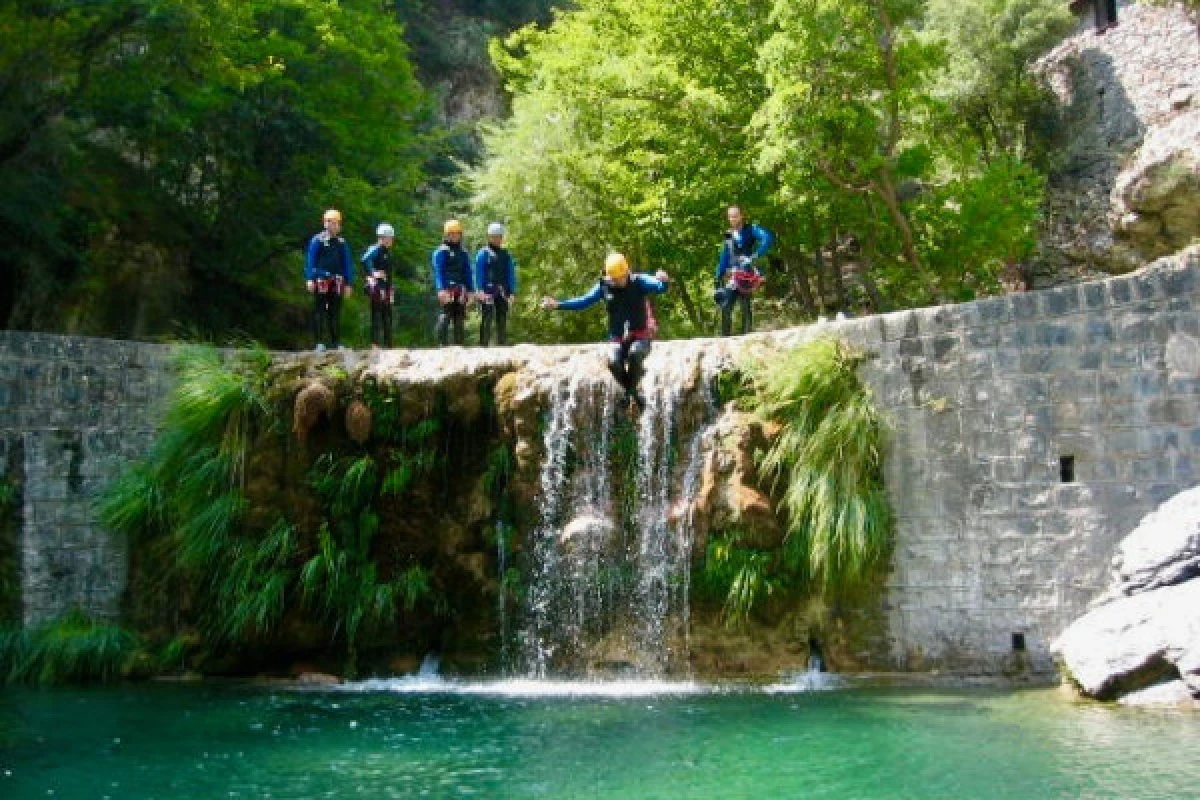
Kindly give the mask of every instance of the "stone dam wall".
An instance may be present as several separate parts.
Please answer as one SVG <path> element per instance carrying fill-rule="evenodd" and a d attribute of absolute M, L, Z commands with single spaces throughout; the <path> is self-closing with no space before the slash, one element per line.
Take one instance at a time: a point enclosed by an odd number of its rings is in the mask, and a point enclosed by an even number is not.
<path fill-rule="evenodd" d="M 6 331 L 0 331 L 0 472 L 16 490 L 8 508 L 0 509 L 9 519 L 3 530 L 14 530 L 24 623 L 33 624 L 78 606 L 105 618 L 116 618 L 127 576 L 128 556 L 125 542 L 101 530 L 95 520 L 94 497 L 129 463 L 148 451 L 153 441 L 162 402 L 171 388 L 169 346 Z"/>
<path fill-rule="evenodd" d="M 1200 459 L 1200 247 L 1129 276 L 947 307 L 914 310 L 752 337 L 784 345 L 819 332 L 835 333 L 872 354 L 862 371 L 894 426 L 885 474 L 897 522 L 897 545 L 881 603 L 887 631 L 868 643 L 861 662 L 897 670 L 938 670 L 989 675 L 1053 669 L 1048 645 L 1105 588 L 1115 544 L 1149 511 L 1172 494 L 1196 484 Z M 162 346 L 0 331 L 0 472 L 19 492 L 7 513 L 16 536 L 24 621 L 29 625 L 77 605 L 109 618 L 118 614 L 127 574 L 127 546 L 97 528 L 93 496 L 121 467 L 148 449 L 171 380 L 168 348 Z M 659 344 L 659 355 L 669 357 L 670 342 Z"/>

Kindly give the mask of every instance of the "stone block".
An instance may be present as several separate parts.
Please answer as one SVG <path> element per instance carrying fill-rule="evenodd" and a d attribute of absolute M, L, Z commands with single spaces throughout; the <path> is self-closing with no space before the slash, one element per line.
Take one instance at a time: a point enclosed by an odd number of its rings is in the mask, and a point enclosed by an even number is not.
<path fill-rule="evenodd" d="M 1089 319 L 1085 324 L 1084 332 L 1087 343 L 1091 345 L 1104 345 L 1113 342 L 1115 338 L 1115 332 L 1112 323 L 1107 319 Z"/>
<path fill-rule="evenodd" d="M 1084 308 L 1089 311 L 1097 311 L 1106 308 L 1108 304 L 1108 298 L 1103 283 L 1089 283 L 1082 286 L 1082 295 Z"/>
<path fill-rule="evenodd" d="M 1109 280 L 1107 286 L 1112 305 L 1125 305 L 1133 301 L 1134 297 L 1133 288 L 1130 279 L 1125 277 L 1117 277 Z"/>
<path fill-rule="evenodd" d="M 1009 297 L 1003 296 L 976 301 L 974 305 L 980 324 L 985 325 L 1003 325 L 1013 322 L 1013 312 Z"/>
<path fill-rule="evenodd" d="M 1019 321 L 1022 320 L 1030 320 L 1036 318 L 1039 314 L 1039 307 L 1036 294 L 1032 293 L 1019 293 L 1011 296 L 1011 305 L 1014 319 Z"/>
<path fill-rule="evenodd" d="M 1132 275 L 1132 280 L 1136 298 L 1140 301 L 1152 301 L 1164 297 L 1164 289 L 1161 284 L 1159 273 L 1152 271 L 1146 271 Z"/>
<path fill-rule="evenodd" d="M 1037 326 L 1035 343 L 1043 347 L 1071 347 L 1077 345 L 1079 337 L 1075 329 L 1069 325 L 1061 324 L 1042 323 Z"/>
<path fill-rule="evenodd" d="M 1043 314 L 1048 317 L 1062 316 L 1077 313 L 1080 309 L 1081 303 L 1079 286 L 1071 285 L 1041 292 L 1042 310 Z"/>

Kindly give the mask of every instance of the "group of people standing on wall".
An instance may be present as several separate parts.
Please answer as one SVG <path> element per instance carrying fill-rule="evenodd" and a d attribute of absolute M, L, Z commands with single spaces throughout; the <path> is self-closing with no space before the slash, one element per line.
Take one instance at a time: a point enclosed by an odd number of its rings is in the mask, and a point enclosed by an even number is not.
<path fill-rule="evenodd" d="M 507 344 L 507 317 L 516 289 L 516 265 L 504 244 L 505 230 L 502 224 L 494 223 L 488 227 L 488 243 L 478 251 L 473 269 L 462 243 L 463 227 L 456 219 L 445 223 L 443 243 L 434 251 L 432 258 L 434 285 L 441 310 L 437 325 L 437 335 L 441 345 L 448 345 L 451 329 L 455 344 L 464 344 L 466 309 L 471 298 L 477 300 L 483 310 L 479 344 L 489 346 L 493 328 L 500 345 Z M 316 349 L 322 352 L 326 347 L 326 333 L 332 348 L 340 347 L 340 312 L 343 299 L 352 294 L 355 277 L 355 264 L 349 246 L 341 234 L 343 218 L 339 211 L 331 209 L 323 215 L 323 230 L 310 239 L 306 253 L 305 270 L 306 288 L 313 296 L 312 333 Z M 376 229 L 377 240 L 361 257 L 365 287 L 370 301 L 372 346 L 389 348 L 393 346 L 392 326 L 398 263 L 393 254 L 395 231 L 392 225 L 383 222 Z"/>
<path fill-rule="evenodd" d="M 498 344 L 507 345 L 507 321 L 517 292 L 517 264 L 505 245 L 505 228 L 500 222 L 488 225 L 486 244 L 477 251 L 473 262 L 463 243 L 464 225 L 453 219 L 444 223 L 442 243 L 431 253 L 432 275 L 439 308 L 436 333 L 440 345 L 464 345 L 466 313 L 473 299 L 481 311 L 480 345 L 489 346 L 494 330 Z M 634 272 L 623 253 L 609 254 L 602 277 L 588 292 L 572 299 L 543 298 L 540 305 L 545 310 L 579 311 L 603 301 L 608 314 L 609 367 L 634 406 L 643 405 L 638 388 L 644 362 L 657 331 L 651 296 L 667 292 L 670 277 L 660 269 L 654 276 Z M 740 207 L 734 206 L 726 210 L 730 228 L 725 235 L 715 275 L 714 300 L 721 312 L 721 335 L 728 336 L 732 331 L 734 310 L 740 310 L 740 333 L 752 331 L 752 295 L 763 285 L 766 256 L 774 242 L 771 232 L 747 220 Z M 352 293 L 355 271 L 351 250 L 341 234 L 342 215 L 332 209 L 324 214 L 323 230 L 311 239 L 307 252 L 305 274 L 307 290 L 314 295 L 313 334 L 317 350 L 325 350 L 324 335 L 327 329 L 333 348 L 340 345 L 339 317 L 342 299 Z M 392 254 L 396 231 L 386 222 L 377 227 L 377 242 L 362 255 L 366 291 L 370 297 L 372 346 L 392 347 L 392 307 L 395 297 L 396 264 Z"/>

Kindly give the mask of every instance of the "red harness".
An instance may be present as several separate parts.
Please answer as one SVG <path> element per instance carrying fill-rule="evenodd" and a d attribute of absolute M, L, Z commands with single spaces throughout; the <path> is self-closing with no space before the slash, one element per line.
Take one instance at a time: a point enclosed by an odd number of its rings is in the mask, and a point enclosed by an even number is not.
<path fill-rule="evenodd" d="M 743 270 L 739 269 L 733 271 L 731 280 L 734 286 L 739 292 L 747 294 L 751 293 L 761 287 L 765 280 L 763 276 L 758 272 L 753 270 Z"/>
<path fill-rule="evenodd" d="M 612 341 L 616 342 L 620 342 L 624 344 L 636 341 L 651 341 L 657 337 L 658 329 L 658 324 L 654 312 L 653 305 L 648 298 L 645 302 L 646 318 L 646 323 L 645 327 L 635 330 L 631 330 L 622 337 L 613 337 Z"/>
<path fill-rule="evenodd" d="M 315 281 L 318 294 L 341 294 L 344 283 L 344 278 L 340 276 L 333 276 L 328 278 L 319 278 Z"/>

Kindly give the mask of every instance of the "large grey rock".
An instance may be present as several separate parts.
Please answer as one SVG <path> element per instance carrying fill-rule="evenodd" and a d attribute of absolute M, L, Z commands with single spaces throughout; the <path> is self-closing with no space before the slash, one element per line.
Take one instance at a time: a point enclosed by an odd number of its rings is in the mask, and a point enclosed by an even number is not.
<path fill-rule="evenodd" d="M 1060 658 L 1069 675 L 1085 694 L 1102 699 L 1109 699 L 1177 677 L 1183 677 L 1193 694 L 1200 693 L 1200 581 L 1194 580 L 1121 599 L 1093 610 L 1071 625 L 1052 646 L 1052 652 Z"/>
<path fill-rule="evenodd" d="M 1112 192 L 1112 216 L 1116 233 L 1147 257 L 1155 257 L 1179 250 L 1200 234 L 1200 109 L 1180 116 L 1164 126 L 1151 129 L 1132 163 L 1119 174 Z"/>
<path fill-rule="evenodd" d="M 1126 596 L 1177 584 L 1200 575 L 1200 486 L 1177 494 L 1144 518 L 1138 526 L 1119 544 L 1114 561 L 1117 582 L 1107 597 Z"/>

